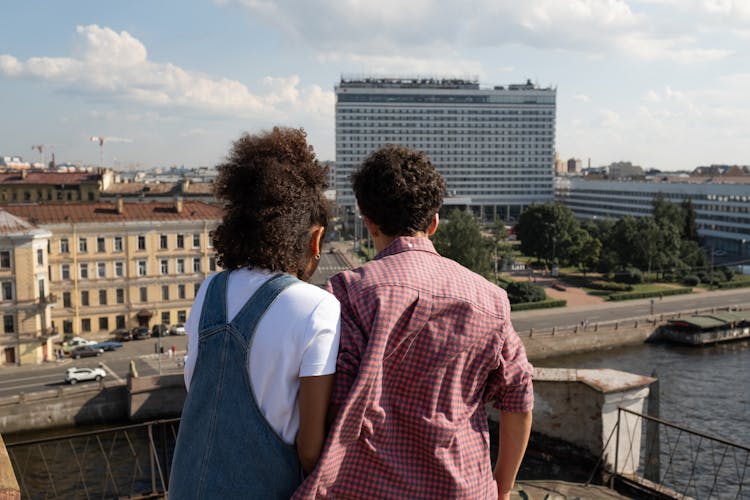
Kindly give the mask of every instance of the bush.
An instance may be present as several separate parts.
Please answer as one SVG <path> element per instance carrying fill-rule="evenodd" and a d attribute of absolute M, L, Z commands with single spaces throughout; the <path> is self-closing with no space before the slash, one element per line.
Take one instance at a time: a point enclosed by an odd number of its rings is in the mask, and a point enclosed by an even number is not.
<path fill-rule="evenodd" d="M 745 287 L 750 287 L 750 280 L 743 280 L 745 281 L 740 281 L 724 282 L 720 283 L 720 287 L 723 289 L 729 289 Z"/>
<path fill-rule="evenodd" d="M 674 288 L 672 289 L 667 289 L 659 291 L 647 292 L 633 292 L 617 294 L 613 294 L 609 296 L 609 300 L 614 301 L 631 300 L 635 299 L 673 295 L 689 294 L 693 292 L 691 288 Z"/>
<path fill-rule="evenodd" d="M 509 283 L 506 289 L 510 303 L 517 303 L 538 302 L 543 301 L 547 298 L 546 294 L 542 288 L 528 281 L 520 281 Z"/>
<path fill-rule="evenodd" d="M 699 277 L 695 275 L 687 275 L 689 276 L 685 276 L 682 280 L 682 283 L 687 286 L 697 286 L 701 281 Z"/>
<path fill-rule="evenodd" d="M 592 280 L 587 284 L 588 288 L 597 290 L 614 291 L 619 292 L 632 291 L 633 287 L 630 285 L 624 283 L 620 283 L 601 280 Z"/>
<path fill-rule="evenodd" d="M 539 302 L 534 302 L 511 304 L 511 310 L 514 311 L 530 310 L 535 309 L 542 309 L 558 307 L 565 307 L 567 303 L 565 300 L 547 300 Z"/>
<path fill-rule="evenodd" d="M 704 283 L 708 283 L 710 280 L 708 272 L 701 270 L 696 273 L 696 275 L 700 281 Z"/>
<path fill-rule="evenodd" d="M 722 267 L 718 269 L 722 276 L 723 274 L 723 281 L 729 282 L 730 280 L 731 282 L 734 277 L 734 273 L 735 274 L 733 270 L 727 267 Z"/>
<path fill-rule="evenodd" d="M 644 281 L 642 272 L 638 269 L 630 267 L 622 271 L 615 274 L 615 280 L 621 282 L 631 284 L 640 284 Z"/>

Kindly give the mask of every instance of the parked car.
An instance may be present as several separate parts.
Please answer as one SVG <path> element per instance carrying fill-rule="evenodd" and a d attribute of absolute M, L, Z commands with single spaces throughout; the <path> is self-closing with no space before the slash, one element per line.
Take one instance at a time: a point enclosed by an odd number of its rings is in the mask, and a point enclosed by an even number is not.
<path fill-rule="evenodd" d="M 185 335 L 186 333 L 184 325 L 185 324 L 179 323 L 171 326 L 170 333 L 172 335 Z"/>
<path fill-rule="evenodd" d="M 104 351 L 102 348 L 98 348 L 93 345 L 85 345 L 77 347 L 70 352 L 70 356 L 75 359 L 78 359 L 82 357 L 89 357 L 98 356 L 102 355 Z"/>
<path fill-rule="evenodd" d="M 64 352 L 68 353 L 78 347 L 82 346 L 93 345 L 97 343 L 96 341 L 88 340 L 81 337 L 74 337 L 68 341 L 63 343 L 62 347 Z"/>
<path fill-rule="evenodd" d="M 163 324 L 156 324 L 152 326 L 151 336 L 154 337 L 162 337 L 167 335 L 169 331 L 169 329 L 167 325 Z"/>
<path fill-rule="evenodd" d="M 113 334 L 114 338 L 118 341 L 122 342 L 124 341 L 128 341 L 132 340 L 132 334 L 130 330 L 123 328 L 114 331 Z"/>
<path fill-rule="evenodd" d="M 139 326 L 141 327 L 136 327 L 131 330 L 131 335 L 134 340 L 140 340 L 144 339 L 149 338 L 150 334 L 148 328 L 144 326 Z"/>
<path fill-rule="evenodd" d="M 115 341 L 103 341 L 105 342 L 100 342 L 94 345 L 93 347 L 102 349 L 105 351 L 113 351 L 118 348 L 122 348 L 122 343 Z"/>
<path fill-rule="evenodd" d="M 105 370 L 101 368 L 76 368 L 75 367 L 67 369 L 64 379 L 66 383 L 75 384 L 81 381 L 94 380 L 98 381 L 106 376 Z"/>

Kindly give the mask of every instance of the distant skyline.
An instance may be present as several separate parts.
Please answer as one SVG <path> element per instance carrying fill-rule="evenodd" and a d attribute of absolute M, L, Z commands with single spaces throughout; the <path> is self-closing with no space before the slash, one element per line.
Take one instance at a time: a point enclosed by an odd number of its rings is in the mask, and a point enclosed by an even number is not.
<path fill-rule="evenodd" d="M 556 148 L 562 158 L 581 158 L 584 166 L 626 161 L 663 170 L 691 169 L 701 164 L 750 164 L 750 2 L 743 0 L 434 0 L 364 2 L 268 0 L 132 0 L 128 2 L 26 0 L 5 5 L 0 33 L 0 108 L 3 112 L 0 155 L 19 155 L 32 162 L 41 159 L 33 145 L 46 144 L 46 160 L 55 151 L 57 160 L 98 165 L 101 147 L 89 137 L 104 136 L 103 154 L 105 167 L 212 166 L 221 161 L 231 142 L 244 131 L 255 132 L 277 124 L 304 128 L 321 160 L 335 160 L 334 87 L 342 75 L 367 75 L 478 78 L 482 87 L 531 81 L 557 88 Z"/>

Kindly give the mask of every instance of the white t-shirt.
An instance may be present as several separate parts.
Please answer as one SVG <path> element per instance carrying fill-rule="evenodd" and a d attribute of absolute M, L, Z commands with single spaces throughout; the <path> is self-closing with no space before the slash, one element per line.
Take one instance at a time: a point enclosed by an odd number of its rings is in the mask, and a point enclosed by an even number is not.
<path fill-rule="evenodd" d="M 298 394 L 300 377 L 327 375 L 335 372 L 340 330 L 340 304 L 333 295 L 318 287 L 304 282 L 290 285 L 276 298 L 258 324 L 251 346 L 248 363 L 248 368 L 252 389 L 262 413 L 271 426 L 287 444 L 293 444 L 299 428 Z M 231 321 L 254 292 L 274 274 L 263 270 L 240 269 L 230 273 L 227 284 L 227 320 Z M 212 275 L 200 286 L 185 326 L 188 337 L 188 354 L 186 358 L 184 371 L 185 383 L 188 390 L 197 359 L 199 322 L 205 297 Z"/>

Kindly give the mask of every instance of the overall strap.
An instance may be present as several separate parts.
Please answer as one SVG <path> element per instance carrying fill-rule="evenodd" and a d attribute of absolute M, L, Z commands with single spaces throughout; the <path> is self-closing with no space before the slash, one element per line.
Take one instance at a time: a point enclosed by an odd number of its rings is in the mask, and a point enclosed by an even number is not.
<path fill-rule="evenodd" d="M 214 276 L 211 280 L 204 299 L 199 325 L 199 332 L 221 325 L 226 324 L 227 320 L 226 294 L 227 282 L 230 271 L 222 271 Z"/>
<path fill-rule="evenodd" d="M 250 342 L 253 336 L 258 323 L 266 311 L 281 292 L 291 285 L 298 282 L 298 279 L 287 274 L 281 274 L 272 277 L 263 284 L 248 300 L 230 323 L 239 332 L 244 336 L 246 342 Z"/>

